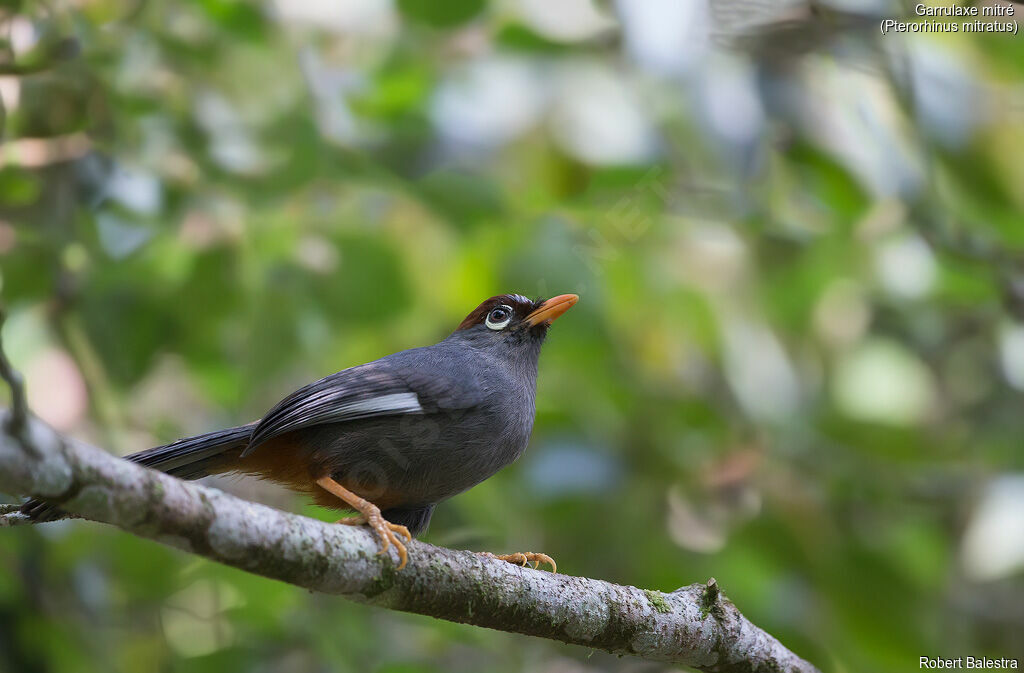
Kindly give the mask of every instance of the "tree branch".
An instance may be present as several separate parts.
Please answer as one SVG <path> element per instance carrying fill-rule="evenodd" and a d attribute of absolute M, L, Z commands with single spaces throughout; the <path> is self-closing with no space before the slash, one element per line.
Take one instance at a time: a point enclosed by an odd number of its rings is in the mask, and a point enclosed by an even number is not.
<path fill-rule="evenodd" d="M 9 361 L 4 350 L 1 335 L 0 338 L 0 377 L 8 386 L 11 399 L 11 409 L 3 426 L 13 435 L 20 438 L 27 422 L 28 415 L 27 404 L 23 381 L 19 372 L 15 370 Z M 6 321 L 6 313 L 0 307 L 0 329 Z"/>
<path fill-rule="evenodd" d="M 706 671 L 811 672 L 818 670 L 783 647 L 777 640 L 748 621 L 719 591 L 716 583 L 692 585 L 667 594 L 590 579 L 521 568 L 508 563 L 414 541 L 409 545 L 410 557 L 408 567 L 396 572 L 393 558 L 377 555 L 377 541 L 365 528 L 333 525 L 247 502 L 214 489 L 149 470 L 60 435 L 38 420 L 30 419 L 25 435 L 37 450 L 34 455 L 7 433 L 0 435 L 0 492 L 29 494 L 58 502 L 69 511 L 237 568 L 313 590 L 342 596 L 363 603 L 506 631 L 554 639 L 612 652 L 686 665 Z"/>
<path fill-rule="evenodd" d="M 0 528 L 32 524 L 33 522 L 30 518 L 19 511 L 20 507 L 17 505 L 4 504 L 0 506 Z"/>

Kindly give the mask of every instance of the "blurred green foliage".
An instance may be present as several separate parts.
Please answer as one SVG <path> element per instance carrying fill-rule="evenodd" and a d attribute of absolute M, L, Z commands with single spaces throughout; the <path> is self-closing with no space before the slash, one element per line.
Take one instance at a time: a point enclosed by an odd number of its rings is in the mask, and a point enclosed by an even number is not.
<path fill-rule="evenodd" d="M 60 429 L 122 453 L 254 418 L 302 382 L 444 336 L 483 298 L 505 290 L 540 296 L 577 291 L 583 299 L 553 330 L 542 359 L 534 442 L 521 462 L 438 509 L 427 539 L 437 544 L 501 551 L 543 549 L 567 572 L 666 591 L 713 576 L 746 615 L 826 671 L 907 671 L 923 656 L 1024 656 L 1024 499 L 1021 407 L 1024 372 L 1024 127 L 1020 122 L 1024 43 L 1012 35 L 877 36 L 873 18 L 830 10 L 780 16 L 758 3 L 565 3 L 399 0 L 395 2 L 2 2 L 0 72 L 4 146 L 0 151 L 0 277 L 10 355 L 27 376 L 33 409 Z M 245 575 L 97 525 L 68 522 L 0 532 L 0 669 L 13 671 L 629 671 L 661 668 L 551 643 L 370 609 Z M 321 518 L 331 515 L 259 484 L 220 479 L 215 486 Z"/>

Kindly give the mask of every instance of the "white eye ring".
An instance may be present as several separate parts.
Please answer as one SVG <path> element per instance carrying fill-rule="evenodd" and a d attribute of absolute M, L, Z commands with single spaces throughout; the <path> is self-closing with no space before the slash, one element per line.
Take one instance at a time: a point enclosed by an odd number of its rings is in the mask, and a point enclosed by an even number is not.
<path fill-rule="evenodd" d="M 506 327 L 510 322 L 513 315 L 513 311 L 511 307 L 506 305 L 501 305 L 489 312 L 486 318 L 485 323 L 488 328 L 492 330 L 500 330 Z M 492 318 L 493 313 L 500 309 L 505 310 L 507 317 L 499 322 L 493 321 Z"/>

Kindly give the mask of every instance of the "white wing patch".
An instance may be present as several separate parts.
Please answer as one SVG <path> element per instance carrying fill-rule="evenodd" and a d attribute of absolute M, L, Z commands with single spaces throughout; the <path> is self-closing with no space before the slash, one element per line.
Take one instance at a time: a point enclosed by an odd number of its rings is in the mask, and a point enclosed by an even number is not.
<path fill-rule="evenodd" d="M 350 402 L 337 407 L 324 417 L 324 421 L 335 419 L 346 419 L 380 415 L 392 413 L 397 414 L 415 414 L 424 413 L 415 393 L 408 392 L 384 395 L 367 399 Z"/>
<path fill-rule="evenodd" d="M 246 456 L 269 439 L 300 428 L 336 422 L 343 422 L 394 414 L 423 414 L 424 410 L 419 402 L 417 394 L 413 392 L 380 395 L 336 405 L 315 400 L 305 411 L 300 403 L 299 409 L 286 410 L 282 418 L 270 418 L 269 432 L 264 426 L 263 421 L 258 425 L 241 456 Z"/>

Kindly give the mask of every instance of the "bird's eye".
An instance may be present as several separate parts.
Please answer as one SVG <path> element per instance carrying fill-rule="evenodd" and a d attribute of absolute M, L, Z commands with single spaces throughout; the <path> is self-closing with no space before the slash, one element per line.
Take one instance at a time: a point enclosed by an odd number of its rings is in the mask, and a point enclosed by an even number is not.
<path fill-rule="evenodd" d="M 485 321 L 486 326 L 493 330 L 500 330 L 507 326 L 510 322 L 513 314 L 512 308 L 506 305 L 501 305 L 491 310 Z"/>

